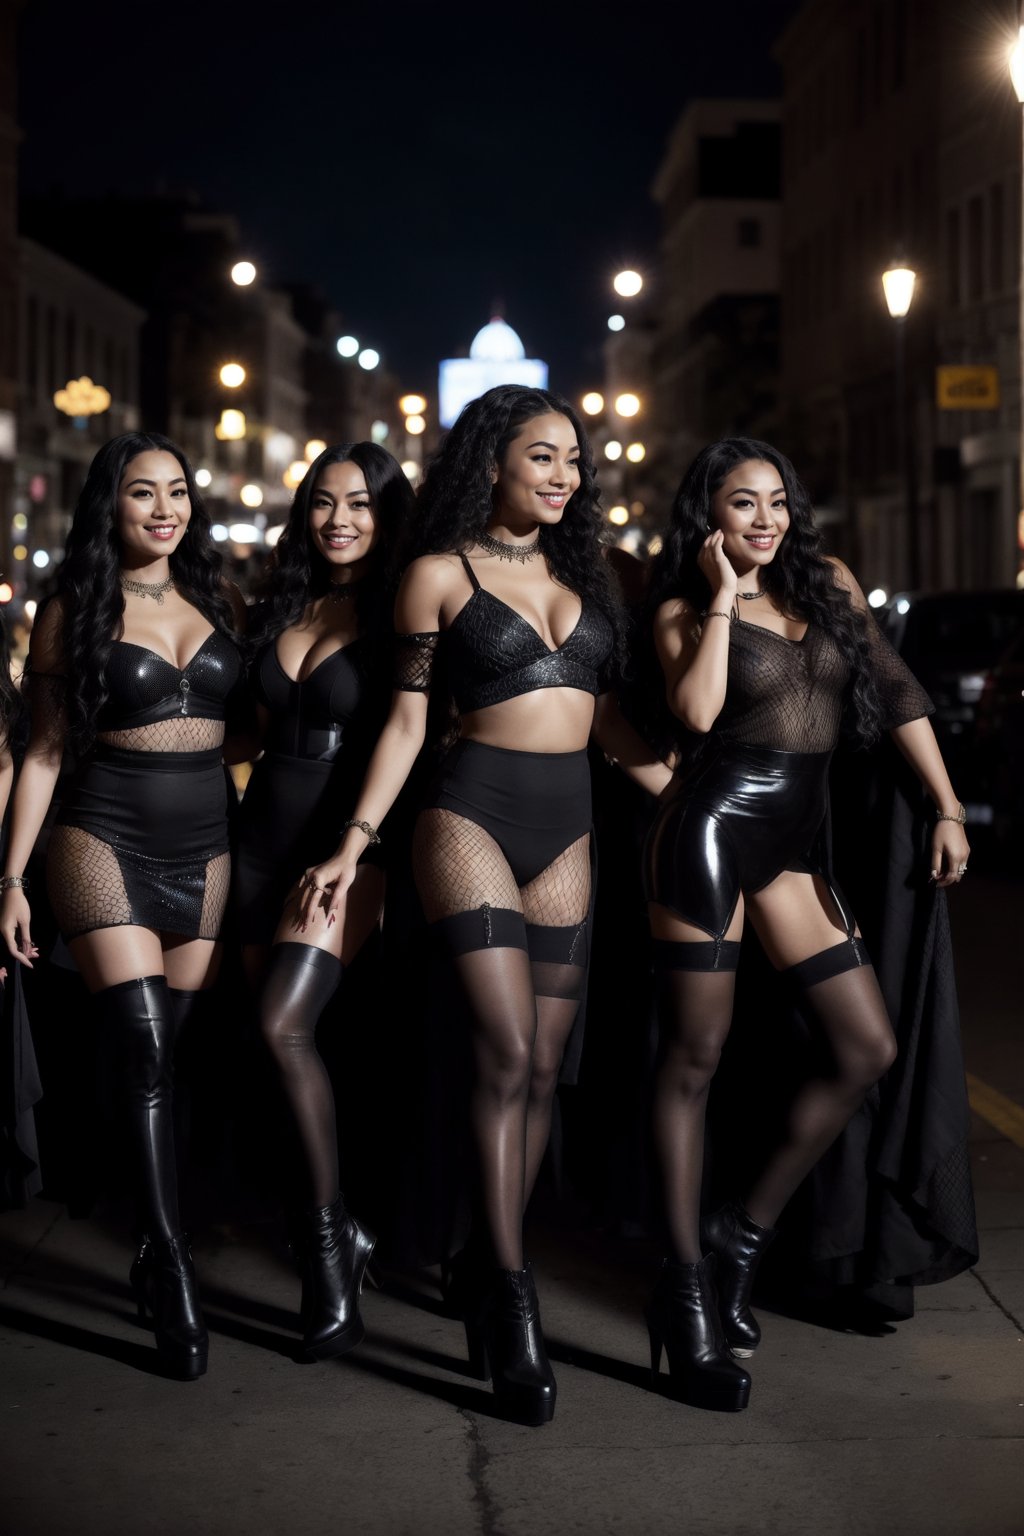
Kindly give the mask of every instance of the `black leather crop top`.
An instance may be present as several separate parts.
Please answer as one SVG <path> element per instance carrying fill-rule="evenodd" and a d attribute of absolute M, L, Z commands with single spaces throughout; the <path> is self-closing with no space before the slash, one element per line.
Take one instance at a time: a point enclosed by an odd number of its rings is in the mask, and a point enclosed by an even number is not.
<path fill-rule="evenodd" d="M 97 717 L 96 728 L 99 732 L 123 731 L 179 717 L 224 720 L 230 696 L 242 680 L 243 668 L 238 648 L 227 636 L 216 630 L 209 634 L 183 670 L 148 648 L 122 640 L 114 643 L 106 669 L 108 695 Z"/>
<path fill-rule="evenodd" d="M 577 624 L 561 645 L 551 650 L 530 622 L 498 597 L 481 587 L 467 558 L 459 555 L 474 591 L 444 636 L 449 684 L 457 709 L 463 714 L 488 707 L 542 688 L 567 687 L 598 695 L 607 686 L 602 673 L 615 641 L 609 620 L 597 609 L 584 603 Z M 398 666 L 395 687 L 409 691 L 425 691 L 429 686 L 429 666 L 423 663 L 434 636 L 399 636 Z"/>
<path fill-rule="evenodd" d="M 255 700 L 267 710 L 270 718 L 265 750 L 296 758 L 331 761 L 339 751 L 346 729 L 351 727 L 357 716 L 365 715 L 366 683 L 359 665 L 359 638 L 324 658 L 301 682 L 290 678 L 281 665 L 274 640 L 260 649 L 253 664 L 251 678 Z"/>

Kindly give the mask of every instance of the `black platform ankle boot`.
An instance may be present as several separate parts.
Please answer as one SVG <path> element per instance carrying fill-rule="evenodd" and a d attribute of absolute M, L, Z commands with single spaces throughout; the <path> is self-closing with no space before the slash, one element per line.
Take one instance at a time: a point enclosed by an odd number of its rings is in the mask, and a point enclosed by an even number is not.
<path fill-rule="evenodd" d="M 491 1269 L 489 1284 L 477 1316 L 466 1315 L 466 1330 L 471 1364 L 485 1381 L 489 1370 L 496 1398 L 505 1416 L 524 1425 L 539 1426 L 552 1420 L 558 1390 L 544 1345 L 537 1295 L 530 1263 L 521 1270 Z"/>
<path fill-rule="evenodd" d="M 355 1347 L 364 1338 L 365 1328 L 357 1306 L 365 1270 L 375 1245 L 375 1237 L 360 1227 L 346 1210 L 340 1194 L 332 1204 L 306 1214 L 300 1266 L 302 1277 L 302 1322 L 304 1347 L 312 1358 L 322 1360 L 342 1354 Z"/>
<path fill-rule="evenodd" d="M 739 1202 L 733 1202 L 706 1217 L 702 1225 L 702 1239 L 707 1250 L 716 1256 L 715 1278 L 724 1333 L 728 1347 L 736 1358 L 749 1358 L 760 1342 L 761 1331 L 749 1305 L 757 1267 L 762 1255 L 775 1236 L 775 1229 L 756 1226 Z"/>
<path fill-rule="evenodd" d="M 749 1375 L 730 1358 L 721 1326 L 713 1277 L 714 1258 L 706 1256 L 698 1263 L 676 1264 L 666 1260 L 645 1312 L 649 1332 L 653 1384 L 658 1390 L 661 1354 L 664 1347 L 668 1357 L 671 1395 L 692 1406 L 721 1411 L 739 1411 L 747 1407 L 751 1383 Z"/>
<path fill-rule="evenodd" d="M 148 1310 L 152 1316 L 158 1353 L 168 1375 L 180 1380 L 194 1380 L 206 1373 L 208 1358 L 208 1337 L 198 1301 L 195 1273 L 188 1239 L 183 1233 L 166 1239 L 144 1237 L 130 1271 L 130 1282 L 137 1301 L 139 1320 L 144 1321 Z"/>

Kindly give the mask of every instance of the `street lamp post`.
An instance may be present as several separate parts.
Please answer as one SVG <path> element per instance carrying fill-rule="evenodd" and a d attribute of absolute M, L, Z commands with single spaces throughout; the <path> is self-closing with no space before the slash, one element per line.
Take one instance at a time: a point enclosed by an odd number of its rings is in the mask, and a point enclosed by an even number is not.
<path fill-rule="evenodd" d="M 907 584 L 911 590 L 919 589 L 922 579 L 920 534 L 917 498 L 916 456 L 912 428 L 912 413 L 908 397 L 906 357 L 906 323 L 914 295 L 916 272 L 900 263 L 882 274 L 883 291 L 888 311 L 895 324 L 896 352 L 895 379 L 896 390 L 897 456 L 904 483 L 904 497 L 907 534 Z"/>

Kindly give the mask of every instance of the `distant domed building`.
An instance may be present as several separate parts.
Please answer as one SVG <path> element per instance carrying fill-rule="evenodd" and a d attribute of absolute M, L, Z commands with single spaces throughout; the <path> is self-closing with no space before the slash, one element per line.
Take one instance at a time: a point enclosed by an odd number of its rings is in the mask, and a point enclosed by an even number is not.
<path fill-rule="evenodd" d="M 513 383 L 541 389 L 548 387 L 548 365 L 540 359 L 526 359 L 523 343 L 515 330 L 500 317 L 493 317 L 474 337 L 468 358 L 458 358 L 442 361 L 439 368 L 439 414 L 441 426 L 448 428 L 452 425 L 466 403 L 499 384 Z"/>

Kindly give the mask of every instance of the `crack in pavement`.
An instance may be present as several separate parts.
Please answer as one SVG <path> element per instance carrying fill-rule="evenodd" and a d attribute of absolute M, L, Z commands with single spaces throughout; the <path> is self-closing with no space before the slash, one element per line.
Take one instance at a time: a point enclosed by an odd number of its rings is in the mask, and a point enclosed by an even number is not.
<path fill-rule="evenodd" d="M 473 1491 L 473 1498 L 479 1509 L 481 1536 L 503 1536 L 499 1520 L 499 1511 L 486 1483 L 486 1472 L 491 1456 L 481 1436 L 479 1422 L 464 1407 L 458 1410 L 467 1427 L 470 1454 L 468 1472 Z"/>
<path fill-rule="evenodd" d="M 1019 1333 L 1024 1333 L 1024 1325 L 1001 1301 L 981 1275 L 974 1267 L 968 1271 L 977 1282 L 994 1305 L 1013 1325 Z"/>

